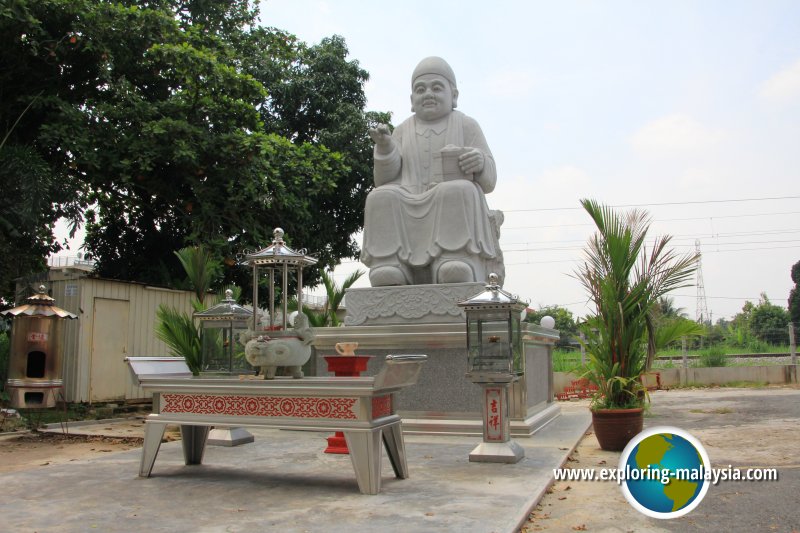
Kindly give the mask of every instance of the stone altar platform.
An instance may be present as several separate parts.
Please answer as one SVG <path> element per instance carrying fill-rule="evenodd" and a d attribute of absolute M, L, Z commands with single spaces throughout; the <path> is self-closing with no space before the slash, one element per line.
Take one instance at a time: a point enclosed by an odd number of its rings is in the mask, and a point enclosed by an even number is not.
<path fill-rule="evenodd" d="M 132 373 L 143 389 L 153 393 L 153 413 L 147 417 L 139 476 L 150 477 L 167 425 L 180 425 L 185 465 L 202 465 L 210 428 L 249 426 L 308 431 L 343 431 L 360 491 L 365 494 L 377 495 L 381 487 L 381 443 L 385 447 L 396 477 L 406 479 L 408 472 L 400 416 L 394 411 L 394 393 L 415 384 L 427 356 L 419 355 L 388 355 L 380 372 L 374 377 L 329 378 L 321 377 L 300 379 L 282 378 L 268 380 L 258 379 L 205 378 L 192 376 L 188 368 L 178 378 L 158 375 L 162 361 L 157 358 L 126 358 Z"/>
<path fill-rule="evenodd" d="M 481 388 L 467 380 L 466 323 L 462 320 L 449 323 L 408 323 L 404 324 L 348 326 L 336 328 L 316 328 L 314 371 L 319 376 L 329 375 L 323 355 L 335 355 L 334 345 L 338 342 L 358 341 L 357 355 L 374 355 L 364 375 L 373 375 L 380 372 L 386 354 L 427 354 L 429 359 L 414 388 L 396 393 L 396 408 L 403 421 L 403 429 L 405 434 L 442 434 L 482 436 L 481 397 Z M 552 349 L 559 336 L 558 331 L 531 324 L 524 324 L 523 337 L 524 376 L 510 388 L 510 408 L 511 432 L 513 437 L 529 437 L 560 414 L 560 408 L 554 401 L 552 362 Z M 483 284 L 463 284 L 478 287 L 468 297 L 481 291 Z M 353 304 L 348 290 L 348 313 Z"/>

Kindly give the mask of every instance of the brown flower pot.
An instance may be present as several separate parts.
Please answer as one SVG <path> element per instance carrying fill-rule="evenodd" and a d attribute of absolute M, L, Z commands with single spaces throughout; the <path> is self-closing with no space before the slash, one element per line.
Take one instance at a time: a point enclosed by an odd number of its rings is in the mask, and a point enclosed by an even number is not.
<path fill-rule="evenodd" d="M 631 409 L 604 409 L 592 410 L 593 428 L 601 448 L 608 451 L 622 451 L 630 440 L 643 429 L 643 408 L 635 408 Z"/>

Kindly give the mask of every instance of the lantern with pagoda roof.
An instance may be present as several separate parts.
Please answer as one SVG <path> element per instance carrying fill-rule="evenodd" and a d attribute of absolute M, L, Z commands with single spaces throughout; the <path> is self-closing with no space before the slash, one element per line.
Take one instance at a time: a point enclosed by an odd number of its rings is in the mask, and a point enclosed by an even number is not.
<path fill-rule="evenodd" d="M 469 460 L 473 462 L 492 462 L 515 463 L 524 457 L 524 450 L 510 438 L 509 403 L 509 387 L 522 373 L 522 354 L 521 321 L 527 305 L 516 297 L 500 288 L 497 275 L 492 273 L 484 291 L 458 304 L 466 312 L 468 369 L 466 377 L 483 388 L 483 442 L 470 453 Z"/>
<path fill-rule="evenodd" d="M 15 408 L 46 408 L 55 407 L 57 396 L 63 388 L 62 367 L 63 343 L 63 329 L 64 319 L 77 319 L 77 315 L 68 312 L 54 305 L 55 300 L 47 294 L 47 288 L 41 284 L 38 293 L 26 299 L 23 305 L 4 311 L 0 314 L 14 317 L 12 325 L 8 377 L 6 389 L 10 397 L 10 405 Z"/>
<path fill-rule="evenodd" d="M 311 344 L 315 335 L 305 315 L 301 311 L 295 318 L 293 328 L 289 331 L 288 303 L 290 299 L 289 288 L 290 273 L 296 276 L 297 294 L 296 298 L 298 310 L 302 310 L 303 267 L 316 264 L 317 259 L 306 254 L 305 249 L 293 250 L 283 241 L 284 231 L 276 227 L 272 244 L 264 249 L 246 255 L 246 261 L 253 269 L 253 329 L 246 333 L 245 357 L 250 364 L 260 369 L 265 379 L 274 379 L 278 367 L 286 367 L 293 378 L 303 378 L 302 366 L 309 360 L 312 351 Z M 269 322 L 265 327 L 259 326 L 258 313 L 258 292 L 262 271 L 265 270 L 268 278 L 269 296 L 268 306 Z M 276 278 L 280 279 L 281 286 L 280 295 L 281 314 L 279 319 L 275 308 L 276 300 Z"/>
<path fill-rule="evenodd" d="M 216 305 L 206 310 L 195 312 L 193 316 L 199 322 L 200 328 L 202 362 L 201 367 L 204 372 L 217 372 L 230 374 L 248 369 L 244 357 L 244 346 L 238 341 L 240 333 L 247 331 L 248 327 L 248 321 L 252 316 L 252 312 L 237 304 L 233 297 L 233 291 L 229 289 L 225 293 L 225 298 Z"/>
<path fill-rule="evenodd" d="M 276 228 L 273 233 L 274 237 L 271 245 L 263 249 L 246 255 L 246 262 L 253 270 L 253 291 L 254 325 L 257 330 L 258 294 L 259 283 L 261 272 L 265 270 L 268 277 L 269 295 L 268 307 L 269 311 L 269 330 L 286 330 L 288 321 L 288 303 L 289 299 L 288 288 L 289 275 L 294 272 L 297 282 L 297 296 L 298 310 L 302 308 L 303 268 L 316 264 L 318 259 L 308 256 L 305 249 L 294 250 L 286 245 L 283 239 L 284 229 Z M 276 278 L 280 278 L 281 284 L 281 317 L 279 322 L 275 308 Z"/>

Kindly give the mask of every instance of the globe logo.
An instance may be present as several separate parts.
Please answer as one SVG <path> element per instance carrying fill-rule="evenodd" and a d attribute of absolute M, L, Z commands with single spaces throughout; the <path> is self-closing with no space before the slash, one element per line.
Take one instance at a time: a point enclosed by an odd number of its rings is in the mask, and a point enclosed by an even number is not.
<path fill-rule="evenodd" d="M 644 430 L 631 440 L 622 453 L 619 465 L 620 470 L 624 472 L 624 481 L 620 484 L 628 502 L 636 509 L 647 516 L 660 519 L 670 519 L 685 515 L 699 505 L 708 490 L 711 481 L 706 478 L 711 467 L 707 452 L 699 441 L 686 431 L 675 427 L 661 426 Z"/>

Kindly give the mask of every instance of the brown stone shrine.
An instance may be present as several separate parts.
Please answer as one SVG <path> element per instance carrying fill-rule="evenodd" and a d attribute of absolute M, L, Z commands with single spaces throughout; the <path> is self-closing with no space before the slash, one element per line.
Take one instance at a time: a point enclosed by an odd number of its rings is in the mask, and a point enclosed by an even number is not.
<path fill-rule="evenodd" d="M 6 388 L 10 397 L 10 405 L 15 408 L 49 408 L 55 406 L 57 398 L 63 391 L 63 366 L 62 362 L 63 346 L 63 319 L 77 319 L 76 315 L 68 312 L 54 305 L 55 300 L 47 294 L 47 288 L 41 284 L 38 293 L 26 299 L 23 305 L 2 312 L 3 315 L 14 317 L 11 332 L 11 342 L 8 377 Z"/>

